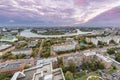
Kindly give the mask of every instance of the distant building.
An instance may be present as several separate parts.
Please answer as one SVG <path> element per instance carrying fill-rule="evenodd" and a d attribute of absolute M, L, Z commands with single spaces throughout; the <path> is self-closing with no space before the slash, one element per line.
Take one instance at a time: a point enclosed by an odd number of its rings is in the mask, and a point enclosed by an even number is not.
<path fill-rule="evenodd" d="M 98 41 L 104 42 L 105 43 L 110 44 L 111 39 L 112 40 L 117 43 L 120 43 L 120 36 L 109 36 L 105 37 L 100 37 L 90 38 L 86 38 L 87 43 L 88 42 L 92 42 L 93 44 L 98 45 Z"/>
<path fill-rule="evenodd" d="M 0 55 L 2 55 L 15 49 L 15 46 L 10 45 L 6 44 L 2 44 L 4 45 L 0 45 Z"/>
<path fill-rule="evenodd" d="M 12 30 L 11 29 L 11 33 L 18 33 L 18 30 L 16 29 Z"/>
<path fill-rule="evenodd" d="M 3 28 L 2 31 L 5 32 L 8 30 L 5 28 Z"/>
<path fill-rule="evenodd" d="M 0 41 L 7 42 L 14 42 L 19 40 L 14 36 L 3 36 L 0 40 Z"/>
<path fill-rule="evenodd" d="M 12 51 L 11 52 L 11 53 L 17 55 L 15 54 L 20 54 L 31 55 L 33 51 L 32 48 L 26 48 L 24 49 L 16 49 Z"/>
<path fill-rule="evenodd" d="M 12 80 L 65 80 L 64 75 L 61 68 L 59 68 L 53 69 L 52 67 L 52 63 L 47 63 L 49 64 L 40 65 L 32 68 L 26 69 L 21 72 L 16 72 L 11 79 Z"/>

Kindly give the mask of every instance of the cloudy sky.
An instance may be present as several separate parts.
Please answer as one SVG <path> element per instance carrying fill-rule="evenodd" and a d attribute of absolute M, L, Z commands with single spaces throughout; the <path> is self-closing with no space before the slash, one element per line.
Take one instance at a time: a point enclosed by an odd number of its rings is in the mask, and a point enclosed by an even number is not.
<path fill-rule="evenodd" d="M 0 0 L 0 24 L 23 24 L 40 25 L 76 25 L 80 25 L 84 24 L 91 25 L 120 25 L 119 20 L 120 22 L 120 0 Z"/>

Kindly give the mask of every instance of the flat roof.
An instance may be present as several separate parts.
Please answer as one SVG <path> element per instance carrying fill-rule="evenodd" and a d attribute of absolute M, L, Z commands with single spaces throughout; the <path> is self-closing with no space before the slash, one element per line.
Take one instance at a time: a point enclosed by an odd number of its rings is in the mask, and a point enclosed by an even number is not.
<path fill-rule="evenodd" d="M 87 52 L 83 54 L 86 56 L 96 55 L 96 52 Z"/>
<path fill-rule="evenodd" d="M 56 56 L 55 58 L 51 58 L 45 59 L 37 60 L 37 65 L 40 65 L 52 62 L 57 61 L 57 60 Z"/>
<path fill-rule="evenodd" d="M 11 52 L 22 51 L 31 50 L 33 48 L 25 48 L 23 49 L 16 49 Z"/>
<path fill-rule="evenodd" d="M 0 67 L 1 71 L 2 70 L 5 69 L 3 70 L 8 69 L 19 68 L 22 64 L 23 63 L 12 63 L 8 64 L 4 64 L 1 66 Z"/>
<path fill-rule="evenodd" d="M 12 45 L 5 44 L 7 45 L 3 44 L 5 45 L 0 45 L 0 51 L 9 47 L 12 46 Z"/>
<path fill-rule="evenodd" d="M 113 62 L 111 60 L 106 57 L 102 56 L 104 55 L 96 54 L 96 56 L 97 56 L 103 60 L 107 62 Z"/>
<path fill-rule="evenodd" d="M 30 79 L 39 80 L 41 78 L 43 78 L 45 80 L 52 80 L 50 79 L 57 80 L 65 80 L 64 77 L 63 72 L 62 74 L 62 69 L 61 68 L 53 69 L 52 67 L 52 63 L 47 63 L 49 64 L 45 64 L 41 66 L 42 65 L 37 66 L 27 69 L 26 69 L 21 72 L 16 72 L 13 76 L 11 80 L 32 80 Z"/>

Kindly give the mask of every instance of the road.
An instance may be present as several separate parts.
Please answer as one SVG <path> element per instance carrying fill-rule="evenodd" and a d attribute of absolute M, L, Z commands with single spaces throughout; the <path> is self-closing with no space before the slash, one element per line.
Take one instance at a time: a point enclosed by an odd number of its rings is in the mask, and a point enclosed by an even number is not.
<path fill-rule="evenodd" d="M 40 44 L 38 53 L 36 59 L 40 59 L 40 53 L 42 49 L 42 44 L 43 46 L 44 39 L 42 39 L 41 44 Z"/>

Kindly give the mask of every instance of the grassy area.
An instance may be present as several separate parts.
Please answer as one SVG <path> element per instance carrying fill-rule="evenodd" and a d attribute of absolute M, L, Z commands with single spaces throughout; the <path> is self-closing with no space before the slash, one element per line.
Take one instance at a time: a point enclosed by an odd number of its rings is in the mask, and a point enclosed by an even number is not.
<path fill-rule="evenodd" d="M 104 80 L 98 77 L 92 77 L 88 80 Z"/>
<path fill-rule="evenodd" d="M 15 37 L 9 36 L 5 37 L 7 36 L 2 36 L 2 38 L 0 39 L 5 40 L 11 40 Z"/>
<path fill-rule="evenodd" d="M 65 32 L 57 31 L 55 30 L 51 31 L 47 30 L 49 31 L 42 33 L 39 34 L 46 35 L 60 35 L 65 34 Z"/>
<path fill-rule="evenodd" d="M 75 79 L 76 80 L 85 80 L 90 76 L 99 76 L 99 73 L 97 72 L 92 72 L 90 73 L 85 75 Z"/>
<path fill-rule="evenodd" d="M 107 74 L 112 74 L 116 72 L 117 72 L 117 68 L 116 70 L 112 69 L 104 72 Z"/>
<path fill-rule="evenodd" d="M 79 72 L 74 74 L 74 79 L 76 79 L 86 75 L 87 74 L 83 71 L 81 72 Z"/>

